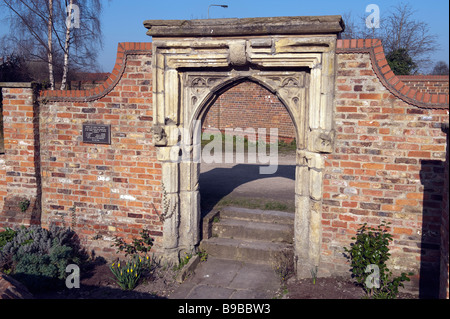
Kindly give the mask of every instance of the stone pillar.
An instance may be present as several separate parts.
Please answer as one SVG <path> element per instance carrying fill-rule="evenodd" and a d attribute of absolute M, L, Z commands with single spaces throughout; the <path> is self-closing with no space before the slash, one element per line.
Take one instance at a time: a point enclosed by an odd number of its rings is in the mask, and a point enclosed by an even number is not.
<path fill-rule="evenodd" d="M 296 187 L 296 213 L 295 220 L 294 241 L 296 260 L 297 277 L 302 278 L 309 277 L 312 268 L 320 265 L 320 248 L 322 237 L 321 227 L 322 197 L 322 180 L 324 164 L 324 160 L 320 154 L 302 150 L 297 150 Z"/>

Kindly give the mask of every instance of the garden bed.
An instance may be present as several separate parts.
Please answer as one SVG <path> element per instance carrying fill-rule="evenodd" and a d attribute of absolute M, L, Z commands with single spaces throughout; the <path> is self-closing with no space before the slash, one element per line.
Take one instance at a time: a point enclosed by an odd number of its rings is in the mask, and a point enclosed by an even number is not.
<path fill-rule="evenodd" d="M 365 297 L 365 293 L 362 287 L 355 284 L 350 280 L 340 277 L 329 277 L 325 278 L 317 278 L 316 283 L 313 283 L 312 279 L 289 280 L 286 286 L 287 293 L 285 294 L 284 298 L 291 299 L 361 299 Z M 418 297 L 411 294 L 403 293 L 399 293 L 398 299 L 417 299 Z"/>
<path fill-rule="evenodd" d="M 180 285 L 176 280 L 176 276 L 178 272 L 169 267 L 159 267 L 149 276 L 142 278 L 141 282 L 134 290 L 130 291 L 122 290 L 116 282 L 110 268 L 110 264 L 102 261 L 98 261 L 89 265 L 85 270 L 81 272 L 80 288 L 71 288 L 73 289 L 64 288 L 59 290 L 43 292 L 34 294 L 34 299 L 165 299 Z"/>

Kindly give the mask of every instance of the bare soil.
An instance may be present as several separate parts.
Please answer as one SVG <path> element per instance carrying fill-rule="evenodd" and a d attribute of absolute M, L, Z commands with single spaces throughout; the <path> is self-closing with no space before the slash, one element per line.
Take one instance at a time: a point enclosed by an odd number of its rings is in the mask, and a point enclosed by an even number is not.
<path fill-rule="evenodd" d="M 283 298 L 290 299 L 362 299 L 365 297 L 365 293 L 362 287 L 357 285 L 347 278 L 337 277 L 330 277 L 326 278 L 317 278 L 315 284 L 314 284 L 312 279 L 293 280 L 289 280 L 286 286 L 287 293 Z M 411 294 L 403 293 L 399 293 L 398 299 L 417 299 L 417 297 Z"/>
<path fill-rule="evenodd" d="M 35 299 L 167 299 L 172 292 L 181 285 L 175 280 L 177 272 L 170 267 L 162 268 L 158 268 L 150 275 L 144 277 L 139 285 L 132 291 L 125 291 L 121 289 L 114 279 L 108 263 L 102 262 L 92 263 L 87 269 L 81 271 L 82 275 L 80 281 L 80 288 L 69 289 L 65 287 L 57 291 L 50 291 L 33 294 Z"/>
<path fill-rule="evenodd" d="M 123 291 L 115 281 L 107 263 L 102 262 L 98 262 L 93 264 L 82 272 L 84 274 L 81 279 L 79 289 L 71 289 L 65 288 L 55 291 L 50 291 L 39 293 L 33 295 L 35 299 L 166 299 L 181 286 L 175 279 L 177 272 L 170 267 L 162 268 L 157 268 L 153 274 L 147 277 L 132 291 Z M 361 299 L 365 296 L 362 287 L 356 285 L 346 278 L 334 277 L 328 278 L 317 278 L 315 285 L 311 279 L 304 279 L 302 280 L 290 279 L 284 287 L 275 298 L 288 299 Z M 417 299 L 417 297 L 409 294 L 401 293 L 398 299 Z"/>

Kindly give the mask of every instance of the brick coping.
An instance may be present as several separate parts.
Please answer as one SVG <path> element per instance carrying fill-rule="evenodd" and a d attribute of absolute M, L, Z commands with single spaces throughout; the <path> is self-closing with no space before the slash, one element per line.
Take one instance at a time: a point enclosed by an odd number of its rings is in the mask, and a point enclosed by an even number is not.
<path fill-rule="evenodd" d="M 123 75 L 126 65 L 127 54 L 152 54 L 152 43 L 148 42 L 124 42 L 118 44 L 117 56 L 115 65 L 107 80 L 102 84 L 96 87 L 85 90 L 48 90 L 42 91 L 40 96 L 41 100 L 57 102 L 64 101 L 71 101 L 88 102 L 100 99 L 108 94 L 117 84 Z"/>
<path fill-rule="evenodd" d="M 336 47 L 336 53 L 353 53 L 358 52 L 365 53 L 369 53 L 371 58 L 373 69 L 379 79 L 388 90 L 395 96 L 407 103 L 420 108 L 441 109 L 449 109 L 449 94 L 426 93 L 420 92 L 408 86 L 401 80 L 401 76 L 396 76 L 391 69 L 386 59 L 381 40 L 377 39 L 338 39 Z"/>
<path fill-rule="evenodd" d="M 374 71 L 385 87 L 395 96 L 409 104 L 422 108 L 449 108 L 449 94 L 424 93 L 411 88 L 402 81 L 402 77 L 394 74 L 387 62 L 381 40 L 377 39 L 337 39 L 336 53 L 352 53 L 356 52 L 369 53 L 371 58 Z M 125 69 L 127 54 L 148 54 L 152 52 L 152 42 L 125 42 L 119 43 L 118 48 L 116 62 L 112 72 L 106 81 L 97 87 L 86 90 L 47 90 L 41 92 L 41 99 L 49 101 L 80 101 L 84 102 L 93 101 L 101 98 L 108 94 L 117 84 L 122 76 Z"/>

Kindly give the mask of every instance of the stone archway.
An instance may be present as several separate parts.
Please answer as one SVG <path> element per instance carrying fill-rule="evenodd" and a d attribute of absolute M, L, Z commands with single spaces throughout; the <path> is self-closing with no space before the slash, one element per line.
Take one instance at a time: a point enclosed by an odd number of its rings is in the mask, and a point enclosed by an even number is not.
<path fill-rule="evenodd" d="M 182 250 L 193 250 L 199 242 L 200 224 L 199 192 L 198 188 L 199 166 L 194 157 L 193 132 L 199 128 L 196 124 L 208 104 L 222 91 L 234 82 L 246 79 L 259 83 L 277 95 L 290 114 L 295 127 L 297 139 L 296 203 L 294 245 L 298 277 L 308 276 L 312 267 L 320 264 L 321 231 L 322 171 L 324 167 L 323 153 L 331 153 L 334 141 L 333 110 L 336 36 L 343 30 L 341 16 L 322 17 L 308 17 L 167 21 L 146 21 L 145 25 L 149 30 L 148 35 L 153 37 L 154 142 L 158 149 L 158 159 L 162 163 L 164 233 L 163 243 L 166 254 L 176 259 Z"/>

